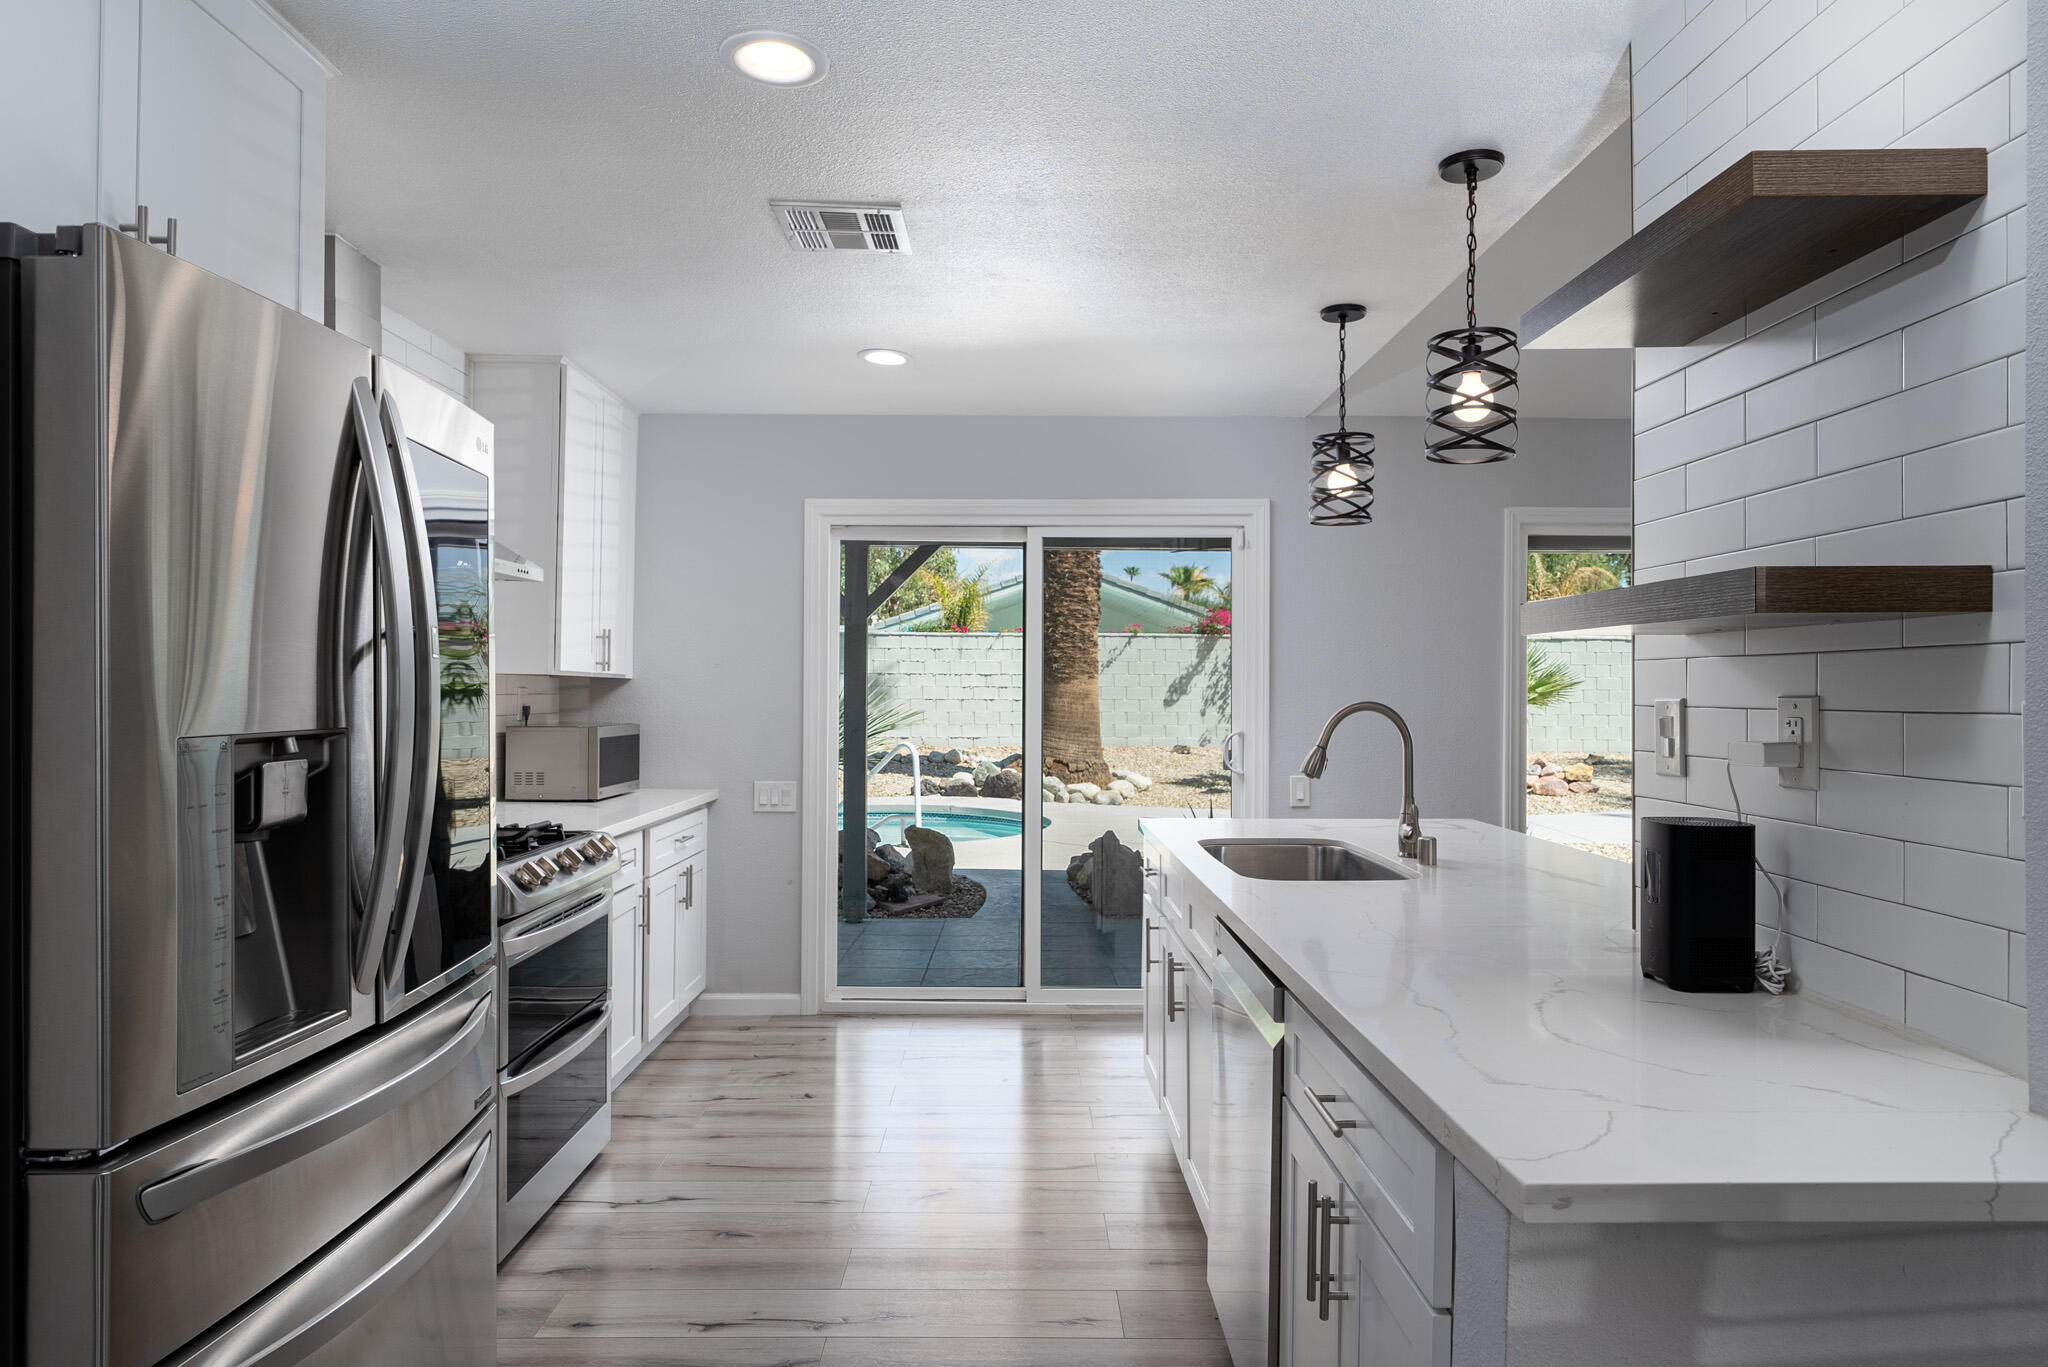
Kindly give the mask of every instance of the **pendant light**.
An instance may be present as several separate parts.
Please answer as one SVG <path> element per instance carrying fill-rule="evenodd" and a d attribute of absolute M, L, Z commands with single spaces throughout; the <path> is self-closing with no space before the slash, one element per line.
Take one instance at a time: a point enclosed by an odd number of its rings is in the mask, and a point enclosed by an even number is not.
<path fill-rule="evenodd" d="M 1504 167 L 1504 154 L 1494 149 L 1473 149 L 1456 153 L 1440 161 L 1439 174 L 1444 181 L 1466 185 L 1468 200 L 1466 213 L 1468 266 L 1466 278 L 1466 326 L 1438 334 L 1428 344 L 1426 400 L 1426 445 L 1429 460 L 1452 464 L 1481 464 L 1513 458 L 1517 444 L 1518 335 L 1511 329 L 1478 326 L 1476 308 L 1476 192 L 1478 183 L 1497 174 Z"/>
<path fill-rule="evenodd" d="M 1323 307 L 1320 317 L 1338 326 L 1338 376 L 1339 420 L 1337 430 L 1315 437 L 1312 484 L 1312 526 L 1351 526 L 1369 523 L 1372 519 L 1375 438 L 1371 433 L 1348 431 L 1346 395 L 1347 371 L 1346 332 L 1349 322 L 1361 320 L 1368 312 L 1363 304 L 1347 303 Z"/>

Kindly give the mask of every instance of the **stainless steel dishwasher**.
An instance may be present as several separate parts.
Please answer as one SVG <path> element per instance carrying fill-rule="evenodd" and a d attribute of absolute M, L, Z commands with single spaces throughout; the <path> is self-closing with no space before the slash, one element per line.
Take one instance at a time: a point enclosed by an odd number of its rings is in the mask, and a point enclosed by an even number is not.
<path fill-rule="evenodd" d="M 1278 1367 L 1278 1305 L 1272 1291 L 1278 1276 L 1279 1195 L 1275 1180 L 1279 1153 L 1284 997 L 1281 987 L 1227 927 L 1218 924 L 1213 984 L 1214 1038 L 1210 1115 L 1211 1165 L 1208 1180 L 1210 1208 L 1207 1279 L 1234 1367 Z"/>

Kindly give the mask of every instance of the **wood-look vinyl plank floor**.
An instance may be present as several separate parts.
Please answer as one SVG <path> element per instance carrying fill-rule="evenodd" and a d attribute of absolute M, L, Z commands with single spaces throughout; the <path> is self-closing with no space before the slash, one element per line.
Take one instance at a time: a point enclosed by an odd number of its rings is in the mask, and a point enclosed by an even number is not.
<path fill-rule="evenodd" d="M 732 1018 L 687 1023 L 615 1092 L 613 1143 L 500 1270 L 500 1361 L 518 1367 L 1221 1367 L 1229 1362 L 1205 1288 L 1205 1243 L 1142 1069 L 1140 1023 L 1131 1016 L 960 1016 Z"/>

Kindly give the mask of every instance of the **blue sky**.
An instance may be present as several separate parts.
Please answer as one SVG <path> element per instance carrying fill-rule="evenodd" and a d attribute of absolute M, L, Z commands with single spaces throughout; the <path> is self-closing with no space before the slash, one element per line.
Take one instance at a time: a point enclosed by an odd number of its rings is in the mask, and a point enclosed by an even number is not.
<path fill-rule="evenodd" d="M 1102 552 L 1101 559 L 1106 573 L 1121 577 L 1128 566 L 1140 569 L 1136 583 L 1151 589 L 1164 590 L 1168 583 L 1159 575 L 1170 566 L 1193 563 L 1206 570 L 1213 579 L 1227 582 L 1231 576 L 1229 551 L 1202 552 L 1110 549 Z M 961 575 L 969 578 L 980 568 L 988 566 L 990 581 L 998 581 L 1017 573 L 1022 561 L 1022 550 L 1012 547 L 978 548 L 955 547 L 955 556 Z"/>

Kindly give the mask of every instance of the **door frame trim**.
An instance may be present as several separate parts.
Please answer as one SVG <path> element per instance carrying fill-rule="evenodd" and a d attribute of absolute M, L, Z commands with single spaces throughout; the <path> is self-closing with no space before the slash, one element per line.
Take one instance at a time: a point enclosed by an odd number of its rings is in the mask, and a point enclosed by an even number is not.
<path fill-rule="evenodd" d="M 1629 507 L 1508 507 L 1504 513 L 1503 616 L 1504 743 L 1500 824 L 1512 831 L 1526 831 L 1526 791 L 1522 780 L 1526 762 L 1526 640 L 1520 624 L 1520 608 L 1526 599 L 1528 542 L 1535 535 L 1633 535 L 1633 514 Z"/>
<path fill-rule="evenodd" d="M 1268 802 L 1267 744 L 1270 733 L 1270 501 L 1261 499 L 1054 500 L 1032 499 L 807 499 L 804 504 L 803 703 L 802 710 L 801 1011 L 806 1014 L 893 1005 L 883 1001 L 841 999 L 836 984 L 836 876 L 832 814 L 836 806 L 835 756 L 826 754 L 835 735 L 836 659 L 824 648 L 839 600 L 834 541 L 842 528 L 1044 528 L 1230 528 L 1244 537 L 1243 564 L 1233 565 L 1233 598 L 1248 604 L 1246 629 L 1231 631 L 1236 709 L 1245 733 L 1244 817 L 1263 817 Z M 1071 1010 L 1072 1005 L 1044 1000 L 1044 1009 Z M 1001 1005 L 1010 1010 L 1027 1004 L 1013 999 Z"/>

